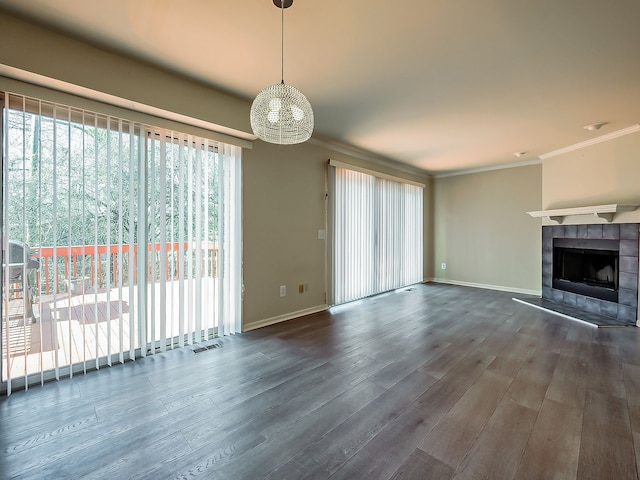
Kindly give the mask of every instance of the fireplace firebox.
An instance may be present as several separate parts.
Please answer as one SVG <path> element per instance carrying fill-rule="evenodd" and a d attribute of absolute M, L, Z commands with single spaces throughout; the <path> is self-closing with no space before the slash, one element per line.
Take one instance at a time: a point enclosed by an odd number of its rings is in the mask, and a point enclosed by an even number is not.
<path fill-rule="evenodd" d="M 617 303 L 618 299 L 619 273 L 619 241 L 607 239 L 584 239 L 554 238 L 553 243 L 553 288 L 582 295 Z"/>

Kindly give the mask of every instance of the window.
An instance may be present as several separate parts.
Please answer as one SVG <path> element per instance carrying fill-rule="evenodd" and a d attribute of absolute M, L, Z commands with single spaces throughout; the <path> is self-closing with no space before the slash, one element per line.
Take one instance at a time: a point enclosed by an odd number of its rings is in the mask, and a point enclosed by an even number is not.
<path fill-rule="evenodd" d="M 330 170 L 332 234 L 331 256 L 332 304 L 339 304 L 423 281 L 423 186 L 354 170 L 332 161 Z"/>
<path fill-rule="evenodd" d="M 2 380 L 9 394 L 12 387 L 79 372 L 232 333 L 240 331 L 241 151 L 238 147 L 111 116 L 12 94 L 2 94 L 2 252 L 10 252 L 10 246 L 24 252 L 23 260 L 3 262 L 2 299 Z"/>

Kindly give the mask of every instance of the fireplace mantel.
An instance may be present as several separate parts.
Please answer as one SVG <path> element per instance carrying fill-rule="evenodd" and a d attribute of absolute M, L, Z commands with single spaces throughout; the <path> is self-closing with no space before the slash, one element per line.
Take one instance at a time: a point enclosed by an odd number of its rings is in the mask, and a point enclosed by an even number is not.
<path fill-rule="evenodd" d="M 623 212 L 634 211 L 639 205 L 623 204 L 610 204 L 603 205 L 556 209 L 526 212 L 531 216 L 535 218 L 545 217 L 562 224 L 566 216 L 579 215 L 594 215 L 611 223 L 616 213 Z"/>

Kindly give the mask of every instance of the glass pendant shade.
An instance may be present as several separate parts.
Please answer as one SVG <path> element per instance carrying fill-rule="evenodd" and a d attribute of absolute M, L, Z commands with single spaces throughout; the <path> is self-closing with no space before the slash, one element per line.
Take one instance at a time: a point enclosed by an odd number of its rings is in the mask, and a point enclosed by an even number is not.
<path fill-rule="evenodd" d="M 313 111 L 309 102 L 303 94 L 296 88 L 284 83 L 270 85 L 262 90 L 253 101 L 250 114 L 250 119 L 252 130 L 257 137 L 267 142 L 282 145 L 302 143 L 311 137 L 314 125 Z"/>

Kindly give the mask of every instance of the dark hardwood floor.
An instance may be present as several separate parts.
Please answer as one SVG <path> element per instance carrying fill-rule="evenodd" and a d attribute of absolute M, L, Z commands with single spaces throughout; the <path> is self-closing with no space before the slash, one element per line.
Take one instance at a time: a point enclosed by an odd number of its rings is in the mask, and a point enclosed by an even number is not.
<path fill-rule="evenodd" d="M 492 479 L 639 479 L 640 449 L 640 328 L 593 328 L 514 302 L 509 293 L 444 285 L 427 284 L 338 307 L 326 312 L 239 335 L 213 340 L 221 347 L 194 354 L 191 348 L 176 350 L 0 398 L 0 478 L 65 479 L 163 479 L 167 478 L 262 479 Z"/>

